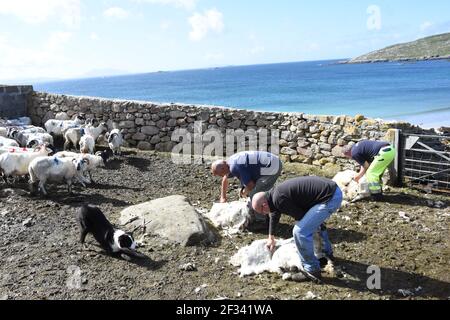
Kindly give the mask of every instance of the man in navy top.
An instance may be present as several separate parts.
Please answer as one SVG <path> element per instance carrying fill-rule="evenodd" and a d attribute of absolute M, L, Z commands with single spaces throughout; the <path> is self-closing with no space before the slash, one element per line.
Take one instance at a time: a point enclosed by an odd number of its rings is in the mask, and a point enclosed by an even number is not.
<path fill-rule="evenodd" d="M 234 155 L 226 161 L 220 160 L 213 163 L 211 170 L 213 175 L 222 177 L 222 184 L 220 202 L 227 203 L 227 194 L 230 178 L 236 178 L 240 180 L 242 187 L 240 194 L 241 197 L 248 197 L 252 198 L 258 192 L 270 190 L 275 184 L 282 171 L 282 162 L 276 155 L 266 152 L 242 152 Z"/>
<path fill-rule="evenodd" d="M 376 141 L 362 140 L 352 147 L 348 146 L 344 149 L 344 153 L 347 158 L 355 160 L 361 167 L 360 173 L 353 179 L 358 183 L 365 174 L 369 185 L 369 189 L 372 195 L 376 200 L 381 199 L 382 193 L 382 188 L 381 179 L 384 173 L 391 163 L 394 161 L 396 153 L 394 148 L 387 142 L 381 141 Z"/>

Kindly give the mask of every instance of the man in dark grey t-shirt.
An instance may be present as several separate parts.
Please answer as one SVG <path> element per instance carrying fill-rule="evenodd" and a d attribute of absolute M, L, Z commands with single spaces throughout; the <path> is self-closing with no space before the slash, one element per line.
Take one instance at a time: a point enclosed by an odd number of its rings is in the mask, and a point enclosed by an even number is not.
<path fill-rule="evenodd" d="M 296 244 L 303 267 L 304 280 L 312 280 L 320 283 L 321 275 L 320 263 L 316 255 L 323 254 L 328 257 L 332 258 L 333 254 L 332 247 L 327 234 L 326 228 L 322 228 L 323 223 L 335 212 L 341 207 L 342 199 L 342 192 L 334 181 L 325 178 L 315 177 L 301 177 L 286 181 L 268 192 L 264 193 L 259 193 L 254 196 L 252 204 L 254 210 L 259 213 L 269 215 L 270 219 L 268 247 L 272 252 L 275 248 L 275 239 L 274 235 L 282 213 L 286 214 L 294 218 L 296 222 L 293 232 Z M 314 253 L 314 245 L 313 236 L 318 230 L 321 234 L 323 252 L 319 253 Z"/>

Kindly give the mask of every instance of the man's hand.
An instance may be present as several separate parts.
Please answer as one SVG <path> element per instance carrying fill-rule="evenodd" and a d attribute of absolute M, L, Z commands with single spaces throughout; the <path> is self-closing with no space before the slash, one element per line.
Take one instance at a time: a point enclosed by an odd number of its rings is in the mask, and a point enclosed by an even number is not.
<path fill-rule="evenodd" d="M 362 179 L 361 178 L 360 176 L 356 176 L 355 178 L 354 176 L 354 181 L 358 183 L 360 183 L 358 182 Z"/>
<path fill-rule="evenodd" d="M 220 199 L 220 203 L 227 203 L 227 198 L 221 197 Z"/>
<path fill-rule="evenodd" d="M 243 187 L 240 191 L 240 198 L 247 198 L 248 196 L 248 194 L 245 187 Z"/>
<path fill-rule="evenodd" d="M 275 251 L 276 245 L 276 241 L 274 236 L 269 236 L 269 238 L 266 245 L 267 249 L 272 253 Z"/>

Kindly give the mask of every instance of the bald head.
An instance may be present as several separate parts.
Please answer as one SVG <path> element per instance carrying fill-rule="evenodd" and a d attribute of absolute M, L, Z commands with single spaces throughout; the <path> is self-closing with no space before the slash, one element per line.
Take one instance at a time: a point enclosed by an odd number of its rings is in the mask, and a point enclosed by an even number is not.
<path fill-rule="evenodd" d="M 258 193 L 253 197 L 252 202 L 252 206 L 254 210 L 258 213 L 263 214 L 270 214 L 270 208 L 268 202 L 267 197 L 265 192 L 260 192 L 262 193 Z"/>
<path fill-rule="evenodd" d="M 342 151 L 345 157 L 350 158 L 352 158 L 352 149 L 353 147 L 349 145 L 348 145 L 344 147 Z"/>
<path fill-rule="evenodd" d="M 219 176 L 223 177 L 229 174 L 230 172 L 229 166 L 226 161 L 222 160 L 218 160 L 213 163 L 211 167 L 211 173 L 215 176 Z"/>

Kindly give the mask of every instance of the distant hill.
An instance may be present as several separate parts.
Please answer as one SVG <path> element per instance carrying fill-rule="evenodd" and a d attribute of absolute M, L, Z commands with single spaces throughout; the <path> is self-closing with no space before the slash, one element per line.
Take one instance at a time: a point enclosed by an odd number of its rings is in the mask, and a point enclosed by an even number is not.
<path fill-rule="evenodd" d="M 420 39 L 412 42 L 394 45 L 377 51 L 372 52 L 350 60 L 346 63 L 369 63 L 376 62 L 399 61 L 415 61 L 441 59 L 450 59 L 450 33 L 446 33 L 444 34 L 436 35 Z"/>

